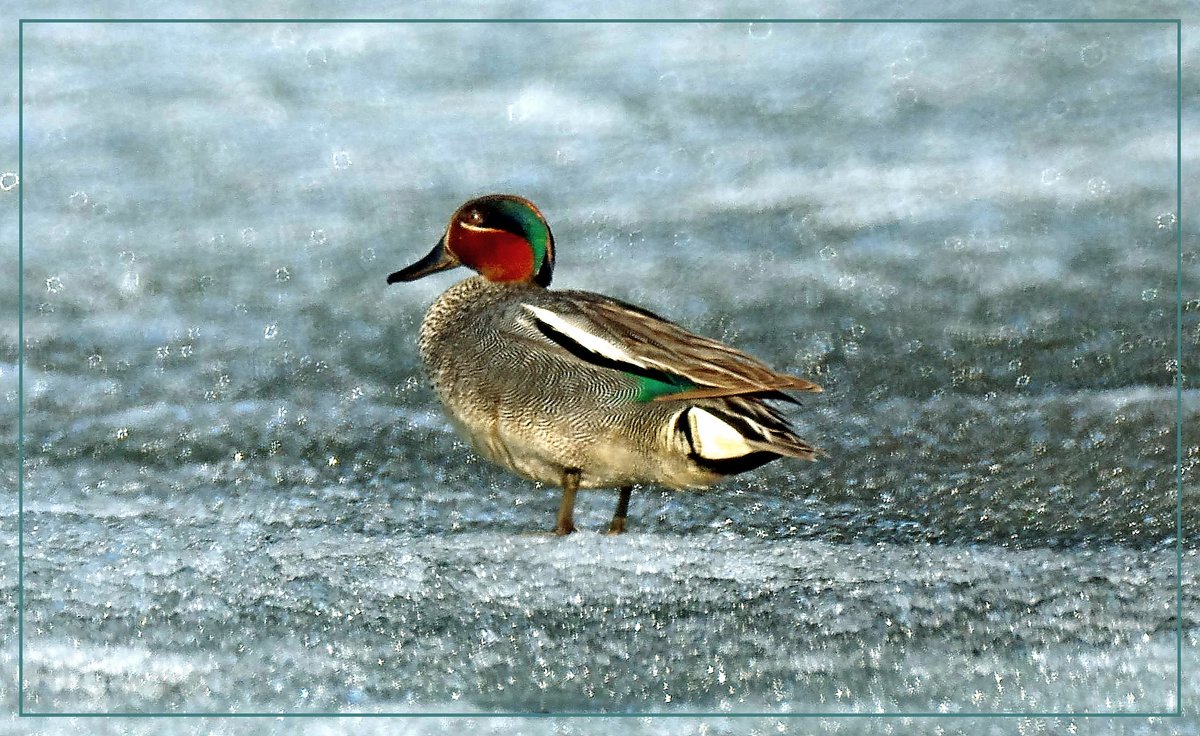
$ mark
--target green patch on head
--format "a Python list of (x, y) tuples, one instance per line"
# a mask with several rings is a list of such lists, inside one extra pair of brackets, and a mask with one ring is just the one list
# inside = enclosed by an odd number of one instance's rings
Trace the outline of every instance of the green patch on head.
[(634, 376), (638, 385), (638, 393), (635, 398), (638, 402), (648, 402), (660, 397), (693, 389), (698, 386), (684, 378), (663, 373), (661, 379), (644, 376)]
[(547, 259), (552, 257), (552, 238), (549, 228), (540, 214), (524, 201), (513, 198), (507, 198), (496, 201), (496, 207), (506, 215), (518, 223), (532, 247), (534, 256), (534, 273), (539, 272), (546, 263)]

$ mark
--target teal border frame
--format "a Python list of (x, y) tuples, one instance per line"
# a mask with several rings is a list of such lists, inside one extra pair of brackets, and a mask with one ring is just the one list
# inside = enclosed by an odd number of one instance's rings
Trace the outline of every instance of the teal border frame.
[[(1053, 18), (1031, 19), (976, 18), (911, 18), (907, 19), (861, 18), (800, 19), (796, 18), (575, 18), (504, 19), (500, 18), (456, 18), (444, 19), (356, 18), (296, 19), (242, 18), (147, 19), (23, 18), (18, 20), (18, 431), (17, 444), (18, 536), (18, 673), (17, 694), (18, 716), (42, 718), (190, 718), (213, 717), (236, 718), (316, 718), (325, 717), (390, 718), (582, 718), (863, 718), (1062, 718), (1066, 719), (1183, 717), (1183, 643), (1182, 572), (1183, 540), (1182, 481), (1183, 441), (1183, 374), (1182, 143), (1182, 18)], [(1175, 707), (1174, 711), (1134, 712), (810, 712), (803, 713), (674, 711), (670, 712), (432, 712), (410, 713), (376, 712), (176, 712), (170, 713), (32, 712), (25, 709), (24, 674), (24, 518), (24, 281), (23, 277), (24, 129), (24, 29), (26, 24), (123, 24), (363, 24), (386, 23), (423, 24), (446, 23), (469, 24), (513, 23), (526, 24), (739, 24), (756, 23), (807, 24), (1171, 24), (1176, 28), (1176, 242), (1177, 278), (1175, 383), (1176, 395), (1176, 611), (1176, 662)]]

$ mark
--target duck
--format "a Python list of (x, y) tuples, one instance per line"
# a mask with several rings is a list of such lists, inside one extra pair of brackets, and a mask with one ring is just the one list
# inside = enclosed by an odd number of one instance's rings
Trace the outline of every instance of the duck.
[(427, 310), (419, 330), (418, 349), (432, 387), (456, 429), (482, 457), (529, 480), (562, 489), (554, 533), (563, 537), (575, 531), (574, 506), (579, 489), (618, 489), (617, 505), (607, 532), (625, 533), (633, 486), (655, 484), (672, 489), (699, 489), (781, 458), (816, 459), (821, 451), (800, 437), (773, 402), (798, 402), (786, 392), (821, 392), (821, 387), (810, 380), (774, 370), (756, 358), (718, 341), (700, 336), (653, 312), (612, 297), (586, 291), (549, 289), (555, 265), (555, 239), (544, 215), (529, 199), (512, 194), (490, 194), (465, 201), (453, 214), (433, 249), (421, 259), (387, 277), (387, 284), (410, 282), (464, 265), (477, 273), (445, 290)]

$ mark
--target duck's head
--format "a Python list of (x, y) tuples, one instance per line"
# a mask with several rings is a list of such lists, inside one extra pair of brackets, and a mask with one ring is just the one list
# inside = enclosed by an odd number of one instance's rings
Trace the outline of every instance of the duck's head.
[(473, 199), (462, 205), (453, 215), (443, 235), (430, 253), (419, 261), (388, 276), (387, 283), (410, 282), (436, 272), (466, 265), (493, 282), (522, 282), (548, 286), (551, 280), (554, 261), (553, 236), (542, 214), (531, 202), (519, 196), (504, 194), (492, 194)]

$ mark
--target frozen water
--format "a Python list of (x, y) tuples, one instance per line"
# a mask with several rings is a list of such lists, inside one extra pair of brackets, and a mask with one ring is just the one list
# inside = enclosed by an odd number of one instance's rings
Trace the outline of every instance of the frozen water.
[[(24, 188), (25, 380), (25, 707), (31, 711), (481, 713), (461, 727), (485, 733), (578, 733), (586, 722), (488, 720), (487, 712), (717, 712), (717, 721), (619, 721), (623, 733), (903, 733), (902, 722), (737, 720), (736, 713), (1163, 711), (1175, 708), (1175, 295), (1177, 227), (1196, 233), (1175, 211), (1174, 26), (1148, 25), (748, 25), (26, 25), (24, 177), (0, 176), (0, 198)], [(601, 536), (614, 494), (581, 494), (579, 535), (549, 538), (558, 496), (482, 463), (453, 435), (421, 377), (414, 341), (423, 309), (456, 275), (387, 288), (383, 276), (424, 254), (460, 201), (486, 191), (519, 191), (546, 211), (558, 241), (557, 286), (597, 290), (636, 302), (825, 385), (793, 417), (829, 455), (816, 464), (778, 462), (701, 494), (637, 489), (627, 536)], [(195, 732), (193, 722), (53, 722), (0, 728), (87, 733)], [(7, 405), (16, 407), (16, 324), (9, 319), (0, 336), (0, 376)], [(1055, 720), (1038, 727), (1163, 732), (1163, 722)], [(920, 721), (949, 733), (1013, 733), (1025, 722)], [(16, 602), (15, 539), (4, 540), (3, 595)], [(1186, 300), (1185, 360), (1200, 341), (1199, 302)], [(271, 720), (214, 724), (214, 734), (279, 730)], [(1188, 577), (1184, 605), (1190, 663), (1197, 592)], [(1185, 484), (1194, 488), (1200, 446), (1185, 436)], [(350, 722), (302, 722), (309, 733), (333, 733)], [(1200, 396), (1185, 390), (1184, 422), (1195, 423)], [(442, 733), (443, 720), (407, 722), (414, 733)], [(355, 731), (393, 733), (387, 722), (366, 720)]]

